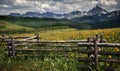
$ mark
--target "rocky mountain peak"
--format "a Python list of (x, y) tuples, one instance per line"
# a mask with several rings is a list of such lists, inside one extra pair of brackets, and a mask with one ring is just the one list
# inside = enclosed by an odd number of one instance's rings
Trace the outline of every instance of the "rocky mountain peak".
[(97, 5), (96, 6), (92, 8), (92, 9), (88, 11), (88, 14), (91, 15), (102, 14), (106, 14), (108, 12), (106, 10), (101, 7)]

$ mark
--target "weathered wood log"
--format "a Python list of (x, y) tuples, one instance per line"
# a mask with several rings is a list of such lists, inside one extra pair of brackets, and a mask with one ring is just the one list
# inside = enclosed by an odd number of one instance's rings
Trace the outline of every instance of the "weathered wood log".
[(103, 36), (103, 34), (100, 34), (100, 43), (101, 43), (105, 42)]
[(93, 48), (94, 46), (94, 53), (95, 65), (97, 71), (99, 66), (98, 63), (99, 63), (98, 60), (98, 49), (97, 44), (98, 40), (98, 36), (97, 34), (95, 39), (94, 37), (94, 43), (93, 41), (94, 45)]
[(24, 39), (29, 38), (31, 37), (25, 36), (16, 36), (18, 37), (13, 37), (13, 39)]
[[(89, 43), (91, 43), (91, 38), (89, 36), (87, 39), (88, 44)], [(94, 50), (92, 48), (94, 47), (89, 46), (88, 45), (87, 50)], [(89, 58), (91, 54), (88, 54), (88, 60)]]
[[(97, 46), (100, 47), (120, 47), (120, 43), (97, 43)], [(78, 46), (94, 46), (94, 44), (92, 43), (78, 43)]]
[[(38, 36), (35, 36), (31, 37), (12, 37), (13, 39), (13, 43), (14, 42), (28, 42), (26, 41), (30, 40), (32, 41), (32, 39), (34, 39)], [(4, 40), (4, 42), (10, 42), (11, 41), (10, 37), (5, 37)], [(24, 39), (19, 39), (17, 38), (22, 38)], [(38, 40), (33, 40), (33, 41), (37, 41)], [(17, 39), (19, 40), (14, 40), (15, 39)]]
[(47, 47), (78, 47), (78, 45), (73, 44), (75, 45), (71, 44), (73, 45), (65, 44), (67, 45), (63, 44), (59, 45), (61, 44), (29, 44), (25, 43), (27, 44), (15, 44), (13, 45), (17, 47), (22, 46), (35, 46), (42, 47), (40, 46)]
[(40, 33), (35, 33), (36, 39), (39, 40), (40, 39), (39, 34)]
[(33, 58), (34, 57), (40, 58), (47, 57), (72, 57), (70, 55), (66, 54), (53, 55), (34, 55), (30, 54), (32, 55), (27, 54), (21, 55), (18, 54), (16, 55), (20, 57), (21, 56)]
[(87, 40), (41, 40), (39, 41), (29, 41), (30, 43), (34, 42), (33, 43), (35, 42), (44, 43), (74, 43), (83, 42), (87, 42)]
[[(19, 36), (17, 37), (13, 37), (13, 39), (24, 39), (29, 38), (31, 37), (23, 36)], [(0, 37), (0, 39), (5, 39), (6, 41), (10, 41), (10, 37)]]
[[(14, 42), (22, 42), (35, 43), (74, 43), (83, 42), (87, 42), (87, 40), (39, 40), (39, 41), (35, 39), (33, 40), (14, 40)], [(10, 41), (10, 39), (6, 39), (3, 41), (8, 42)]]
[[(97, 46), (102, 47), (120, 47), (120, 44), (118, 43), (97, 43)], [(94, 46), (94, 44), (92, 43), (78, 43), (78, 46)], [(64, 42), (62, 43), (67, 42), (69, 42), (67, 43), (72, 42), (70, 43), (75, 42), (77, 41), (50, 41), (53, 42)], [(25, 45), (19, 44), (14, 44), (17, 46), (23, 46)], [(48, 42), (46, 41), (41, 41), (41, 43), (47, 42), (46, 43)], [(52, 45), (55, 46), (57, 47), (57, 45)], [(29, 45), (31, 44), (26, 44)], [(51, 44), (50, 46), (52, 46)], [(64, 44), (63, 46), (65, 46)], [(80, 42), (80, 41), (79, 40), (79, 42)], [(33, 45), (34, 45), (34, 44), (33, 43)], [(58, 44), (58, 46), (59, 46), (59, 45)], [(68, 46), (69, 46), (69, 45), (68, 44)]]
[(11, 35), (10, 39), (11, 39), (10, 45), (12, 50), (12, 55), (14, 58), (15, 54), (15, 49), (13, 43), (13, 39)]
[(10, 38), (8, 37), (0, 37), (0, 39), (9, 39), (10, 42)]
[(26, 41), (33, 39), (34, 39), (38, 36), (34, 36), (32, 37), (31, 37), (24, 39), (20, 40), (23, 41), (21, 40)]
[(116, 63), (120, 63), (120, 60), (114, 59), (99, 59), (100, 62), (111, 62)]
[(120, 47), (120, 43), (98, 43), (97, 45), (101, 47)]
[[(103, 55), (119, 55), (120, 57), (120, 52), (119, 51), (115, 52), (110, 52), (102, 51), (98, 51), (98, 54)], [(79, 50), (79, 53), (92, 54), (94, 54), (94, 51), (90, 50)]]
[[(87, 40), (38, 40), (34, 39), (34, 40), (31, 38), (27, 38), (29, 39), (16, 40), (13, 41), (16, 42), (22, 42), (35, 43), (74, 43), (87, 42)], [(10, 41), (10, 39), (6, 39), (3, 41), (8, 42)], [(93, 42), (93, 40), (90, 41)], [(31, 39), (33, 40), (30, 40)], [(104, 39), (104, 41), (105, 41), (105, 40)]]

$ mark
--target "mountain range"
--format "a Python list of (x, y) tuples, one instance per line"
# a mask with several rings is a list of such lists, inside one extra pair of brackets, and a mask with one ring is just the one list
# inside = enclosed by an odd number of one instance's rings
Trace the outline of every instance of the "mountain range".
[(15, 16), (30, 17), (45, 18), (50, 18), (61, 19), (66, 18), (64, 19), (69, 19), (74, 21), (78, 21), (84, 23), (90, 22), (103, 21), (111, 20), (115, 19), (119, 19), (120, 15), (120, 10), (116, 10), (111, 12), (109, 12), (106, 10), (97, 5), (91, 9), (90, 10), (86, 12), (87, 11), (79, 11), (77, 10), (69, 13), (63, 14), (58, 14), (51, 12), (42, 13), (36, 12), (26, 12), (25, 14), (13, 13), (9, 14), (9, 16)]

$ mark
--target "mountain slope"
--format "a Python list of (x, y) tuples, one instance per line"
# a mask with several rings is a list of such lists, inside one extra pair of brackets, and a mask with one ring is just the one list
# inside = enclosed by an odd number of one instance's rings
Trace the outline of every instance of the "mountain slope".
[(33, 32), (34, 29), (32, 28), (22, 26), (15, 24), (11, 23), (7, 21), (0, 20), (0, 33), (17, 33), (15, 32), (20, 33), (26, 32), (24, 33), (29, 32)]
[(101, 22), (115, 20), (120, 20), (120, 10), (117, 10), (106, 14), (102, 14), (98, 15), (99, 14), (86, 16), (74, 18), (71, 20), (81, 23), (92, 23)]
[(27, 13), (20, 15), (22, 14), (16, 13), (12, 13), (8, 15), (11, 16), (16, 16), (27, 17), (31, 17), (44, 18), (49, 18), (62, 19), (62, 18), (71, 19), (76, 17), (80, 17), (92, 15), (100, 14), (104, 14), (108, 13), (106, 10), (101, 7), (97, 5), (98, 6), (96, 6), (88, 11), (89, 12), (83, 11), (78, 11), (78, 10), (70, 12), (71, 13), (62, 14), (58, 14), (51, 12), (42, 13), (36, 12), (25, 12)]
[(83, 16), (85, 12), (83, 11), (75, 11), (68, 13), (65, 17), (65, 18), (70, 19), (77, 17), (79, 17)]
[(97, 5), (98, 6), (96, 6), (90, 10), (88, 11), (88, 15), (92, 15), (101, 14), (106, 14), (108, 12), (106, 10)]
[(0, 28), (1, 30), (10, 29), (15, 29), (13, 30), (22, 29), (32, 29), (32, 28), (20, 26), (21, 25), (12, 24), (8, 22), (4, 21), (1, 21), (0, 19)]

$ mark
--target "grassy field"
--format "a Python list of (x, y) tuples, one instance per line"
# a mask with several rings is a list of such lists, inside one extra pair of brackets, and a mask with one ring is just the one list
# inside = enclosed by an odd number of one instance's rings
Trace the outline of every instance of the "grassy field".
[[(36, 32), (40, 34), (40, 39), (45, 40), (74, 40), (87, 39), (88, 36), (92, 37), (96, 35), (94, 34), (103, 34), (104, 38), (108, 41), (105, 42), (114, 43), (120, 43), (120, 28), (100, 29), (99, 29), (101, 26), (103, 24), (99, 24), (100, 27), (99, 26), (96, 30), (95, 28), (97, 27), (93, 26), (94, 24), (89, 25), (87, 24), (81, 24), (70, 21), (65, 19), (59, 20), (48, 18), (40, 18), (42, 19), (34, 18), (30, 18), (12, 17), (0, 16), (0, 33), (4, 33), (8, 35), (17, 36), (33, 36)], [(26, 59), (22, 58), (13, 59), (5, 58), (4, 54), (6, 53), (4, 50), (5, 47), (3, 46), (1, 47), (0, 48), (0, 71), (77, 71), (77, 67), (79, 63), (75, 57), (66, 58), (62, 57), (56, 57), (52, 58), (47, 57), (43, 58), (30, 58)], [(120, 51), (120, 49), (117, 47), (114, 48), (116, 49), (109, 49), (108, 47), (107, 51)], [(100, 69), (103, 69), (99, 71), (104, 71), (104, 66), (101, 66)], [(116, 58), (116, 57), (112, 56), (105, 56), (109, 58), (109, 57)], [(93, 29), (91, 30), (82, 30), (84, 29)], [(109, 24), (111, 28), (112, 25)], [(117, 57), (118, 60), (120, 58)], [(116, 70), (118, 69), (117, 67)], [(102, 26), (104, 28), (106, 27), (104, 27)], [(117, 27), (119, 27), (118, 25)], [(84, 56), (83, 54), (82, 56)], [(107, 63), (106, 65), (108, 65)], [(120, 69), (118, 70), (119, 71)]]
[[(77, 71), (77, 67), (79, 63), (76, 59), (77, 58), (71, 57), (72, 58), (56, 57), (52, 58), (51, 56), (51, 58), (47, 57), (43, 59), (39, 58), (27, 59), (22, 58), (16, 59), (6, 59), (3, 54), (5, 53), (3, 49), (5, 49), (1, 47), (0, 54), (0, 70), (3, 71)], [(89, 36), (93, 36), (97, 33), (101, 33), (103, 34), (105, 39), (107, 39), (107, 42), (111, 43), (112, 42), (116, 43), (120, 43), (120, 28), (113, 28), (111, 29), (106, 29), (90, 30), (85, 30), (69, 29), (62, 29), (46, 31), (42, 31), (38, 32), (40, 33), (40, 38), (44, 40), (74, 40), (85, 39)], [(33, 33), (29, 33), (25, 34), (13, 34), (13, 36), (32, 36), (35, 34)], [(112, 50), (113, 51), (120, 51), (120, 49), (116, 47), (116, 49)], [(99, 70), (101, 71), (105, 70), (104, 69), (104, 67), (99, 68), (104, 70)], [(111, 51), (111, 50), (112, 49), (108, 49), (108, 51)], [(115, 69), (119, 71), (119, 69), (117, 68)], [(113, 57), (114, 59), (114, 56), (110, 56)], [(109, 55), (108, 58), (110, 57)], [(106, 65), (108, 65), (107, 63)]]
[[(104, 38), (108, 39), (107, 40), (107, 42), (115, 42), (113, 43), (118, 42), (120, 42), (119, 38), (120, 40), (120, 28), (112, 28), (110, 29), (105, 29), (91, 30), (84, 30), (70, 29), (61, 29), (55, 30), (45, 31), (37, 32), (40, 34), (40, 38), (44, 40), (76, 40), (85, 39), (90, 36), (93, 37), (91, 36), (95, 36), (95, 34), (103, 34)], [(32, 36), (36, 33), (28, 33), (26, 34), (15, 34), (12, 36)]]
[(33, 32), (35, 30), (33, 28), (21, 26), (16, 24), (11, 23), (6, 21), (0, 20), (0, 33), (10, 34), (17, 33), (24, 33)]

